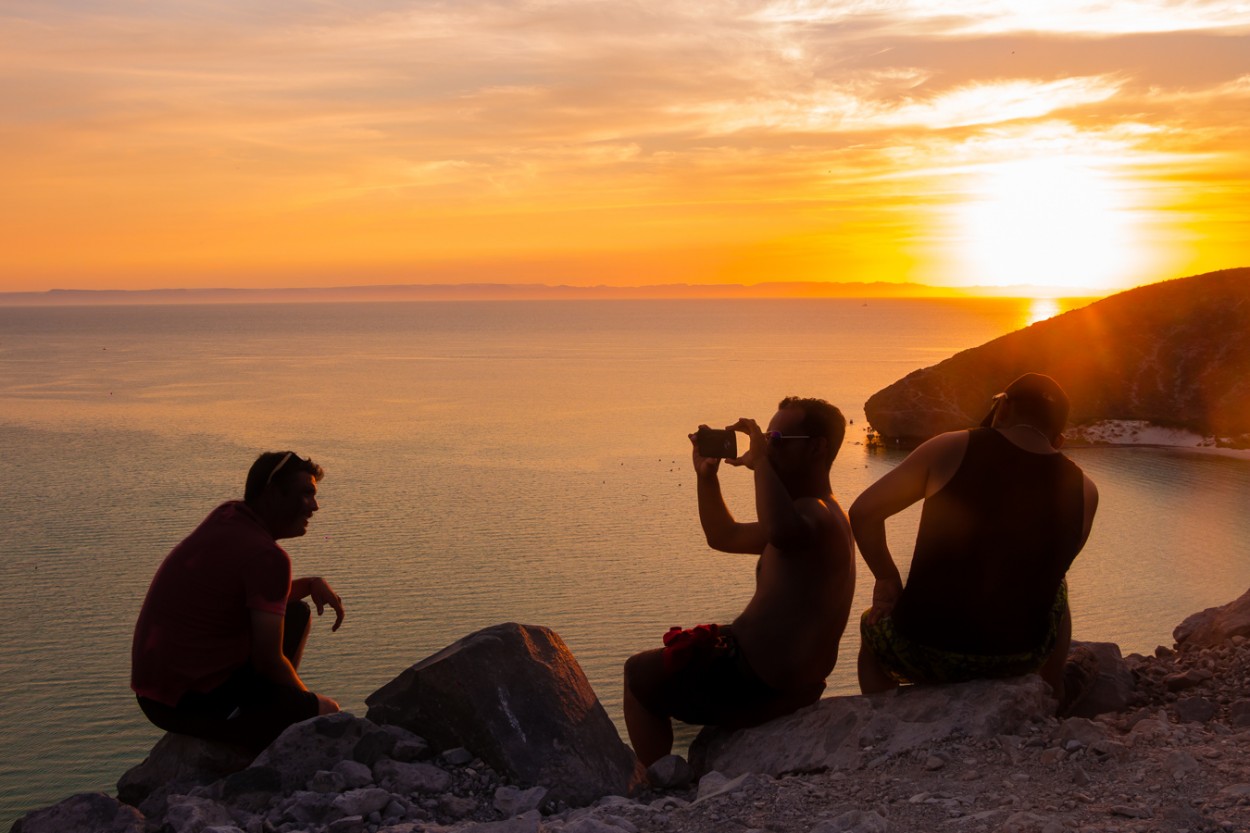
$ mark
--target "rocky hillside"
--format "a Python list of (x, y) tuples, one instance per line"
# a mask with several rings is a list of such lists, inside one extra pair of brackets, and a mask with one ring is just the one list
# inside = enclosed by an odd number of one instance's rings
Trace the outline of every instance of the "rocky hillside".
[[(169, 734), (119, 783), (118, 798), (90, 792), (31, 813), (15, 824), (11, 833), (750, 833), (1071, 833), (1219, 833), (1250, 830), (1250, 597), (1249, 592), (1230, 604), (1188, 617), (1175, 631), (1176, 646), (1122, 659), (1115, 645), (1085, 642), (1073, 655), (1084, 694), (1075, 704), (1089, 716), (1050, 717), (1049, 689), (1036, 677), (902, 690), (872, 697), (832, 697), (788, 717), (738, 733), (712, 731), (691, 752), (692, 766), (672, 755), (647, 770), (647, 783), (594, 799), (562, 800), (557, 796), (602, 780), (602, 775), (572, 767), (532, 768), (546, 783), (533, 784), (498, 743), (439, 750), (402, 726), (339, 714), (294, 725), (254, 761), (230, 748)], [(510, 729), (488, 717), (441, 712), (437, 722), (493, 724), (499, 737), (521, 738), (533, 760), (614, 758), (620, 739), (581, 735), (583, 707), (535, 698)], [(476, 661), (510, 633), (547, 642), (516, 655), (517, 639), (493, 655), (540, 682), (543, 676), (585, 685), (574, 662), (549, 650), (560, 645), (550, 632), (526, 626), (502, 626), (438, 656), (437, 662)], [(425, 699), (419, 679), (406, 672), (382, 700)], [(546, 744), (532, 734), (561, 712), (570, 718), (563, 742)], [(500, 702), (530, 700), (528, 682), (493, 687)], [(481, 705), (494, 695), (480, 689), (467, 692)], [(431, 711), (445, 692), (408, 715)], [(401, 708), (379, 711), (379, 720), (407, 713)]]
[(1072, 399), (1071, 421), (1075, 426), (1105, 420), (1138, 420), (1220, 438), (1223, 445), (1250, 445), (1250, 269), (1242, 267), (1159, 283), (1123, 292), (960, 353), (932, 367), (918, 370), (872, 396), (864, 406), (870, 425), (884, 437), (911, 445), (945, 431), (964, 429), (977, 424), (988, 410), (989, 398), (1025, 371), (1042, 372), (1057, 379)]

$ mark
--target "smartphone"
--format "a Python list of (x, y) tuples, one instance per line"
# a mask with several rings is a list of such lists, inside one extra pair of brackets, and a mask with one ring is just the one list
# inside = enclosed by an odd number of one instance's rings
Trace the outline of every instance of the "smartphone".
[(737, 458), (737, 447), (736, 432), (732, 430), (725, 430), (702, 427), (696, 432), (696, 447), (699, 454), (704, 457), (719, 458)]

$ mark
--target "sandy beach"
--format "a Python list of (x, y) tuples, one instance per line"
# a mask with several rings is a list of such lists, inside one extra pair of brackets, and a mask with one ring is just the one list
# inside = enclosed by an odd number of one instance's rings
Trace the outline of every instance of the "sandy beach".
[(1141, 420), (1104, 420), (1098, 422), (1070, 428), (1066, 431), (1067, 445), (1071, 447), (1094, 446), (1129, 446), (1175, 448), (1250, 460), (1250, 449), (1230, 447), (1230, 439), (1203, 435), (1183, 429), (1164, 427)]

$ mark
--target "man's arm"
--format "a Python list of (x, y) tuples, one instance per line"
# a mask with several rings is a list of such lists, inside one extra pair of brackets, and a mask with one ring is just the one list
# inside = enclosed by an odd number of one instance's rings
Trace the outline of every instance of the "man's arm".
[(714, 549), (724, 552), (761, 555), (767, 543), (767, 539), (759, 523), (744, 524), (736, 522), (725, 504), (718, 477), (720, 459), (704, 457), (698, 453), (695, 433), (690, 438), (693, 446), (693, 463), (696, 475), (696, 483), (699, 517), (708, 545)]
[(874, 624), (892, 611), (902, 591), (903, 581), (887, 543), (885, 525), (887, 519), (939, 490), (953, 475), (963, 457), (968, 441), (966, 432), (951, 432), (928, 440), (863, 492), (852, 505), (849, 512), (854, 537), (865, 562), (876, 579), (869, 623)]
[(341, 598), (323, 578), (318, 576), (298, 578), (292, 580), (288, 599), (294, 601), (310, 596), (316, 608), (318, 615), (322, 615), (327, 604), (336, 612), (336, 619), (332, 627), (332, 631), (337, 631), (342, 624), (345, 614)]
[[(282, 648), (285, 616), (253, 609), (250, 611), (252, 641), (251, 664), (258, 673), (277, 684), (307, 691), (307, 687), (300, 678), (294, 667), (283, 653)], [(314, 693), (318, 702), (318, 714), (325, 715), (340, 711), (338, 703), (326, 696)]]
[(254, 669), (263, 676), (280, 685), (297, 688), (304, 691), (308, 690), (291, 663), (282, 651), (284, 624), (284, 615), (251, 609), (251, 629), (252, 639), (251, 662)]
[(748, 436), (749, 447), (746, 453), (730, 463), (745, 466), (752, 470), (754, 475), (756, 509), (761, 538), (783, 552), (810, 548), (823, 523), (828, 520), (828, 507), (820, 500), (795, 501), (769, 461), (767, 445), (763, 432), (754, 420), (743, 418), (732, 427)]

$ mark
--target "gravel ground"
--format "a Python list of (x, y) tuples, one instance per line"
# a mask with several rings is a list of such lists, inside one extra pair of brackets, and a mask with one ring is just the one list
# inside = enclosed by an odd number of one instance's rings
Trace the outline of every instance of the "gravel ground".
[(807, 774), (778, 778), (750, 774), (716, 795), (717, 775), (686, 792), (654, 793), (632, 803), (610, 798), (595, 808), (544, 818), (541, 829), (599, 833), (622, 829), (639, 833), (692, 833), (696, 831), (826, 833), (837, 831), (1040, 831), (1045, 832), (1250, 831), (1250, 643), (1238, 636), (1220, 647), (1176, 653), (1161, 647), (1153, 657), (1127, 657), (1138, 688), (1133, 703), (1125, 712), (1101, 715), (1098, 719), (1051, 719), (1033, 726), (1027, 734), (982, 740), (950, 740), (856, 771)]

